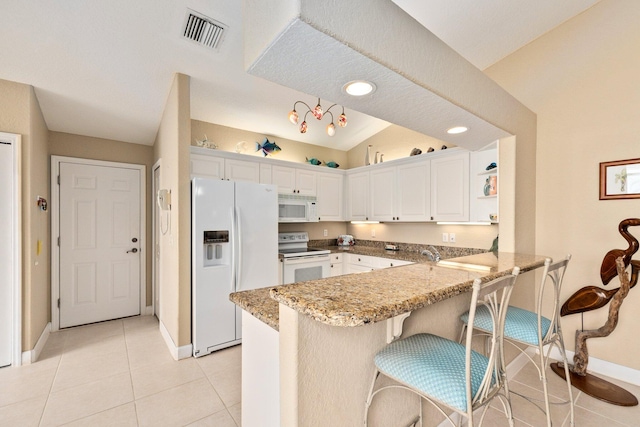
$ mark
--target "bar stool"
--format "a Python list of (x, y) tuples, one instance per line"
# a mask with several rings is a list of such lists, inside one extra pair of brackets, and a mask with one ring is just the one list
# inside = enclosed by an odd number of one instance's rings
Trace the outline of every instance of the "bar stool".
[[(570, 254), (565, 259), (553, 264), (550, 258), (545, 259), (542, 281), (538, 290), (535, 312), (511, 306), (507, 309), (504, 331), (504, 339), (514, 345), (537, 368), (543, 387), (545, 409), (541, 408), (535, 401), (536, 399), (513, 392), (533, 403), (546, 414), (547, 426), (552, 427), (549, 397), (547, 384), (546, 369), (549, 365), (549, 356), (554, 346), (558, 348), (562, 358), (569, 397), (569, 401), (558, 402), (553, 404), (570, 404), (570, 425), (574, 426), (574, 408), (573, 397), (567, 358), (559, 319), (560, 315), (560, 305), (559, 300), (561, 287), (566, 269), (571, 258)], [(475, 320), (471, 321), (470, 313), (466, 313), (461, 316), (463, 324), (460, 338), (462, 338), (469, 323), (473, 323), (473, 329), (478, 330), (485, 334), (490, 333), (491, 329), (490, 313), (482, 308), (475, 313)], [(542, 315), (545, 291), (552, 284), (552, 296), (551, 319)], [(539, 356), (539, 364), (525, 351), (527, 347), (535, 347)], [(527, 346), (523, 349), (515, 343)], [(543, 350), (547, 345), (547, 352)]]
[[(468, 330), (465, 345), (439, 336), (425, 333), (418, 334), (392, 342), (378, 352), (374, 359), (376, 369), (365, 405), (365, 416), (364, 425), (367, 426), (369, 409), (373, 399), (379, 392), (391, 388), (403, 388), (419, 395), (430, 403), (455, 427), (453, 418), (440, 406), (445, 406), (468, 419), (468, 426), (473, 426), (474, 411), (483, 408), (480, 420), (481, 425), (490, 401), (497, 396), (502, 403), (511, 427), (513, 422), (504, 366), (502, 334), (508, 303), (519, 270), (516, 266), (511, 274), (483, 284), (479, 278), (474, 281), (469, 316), (473, 320), (477, 309), (482, 308), (492, 315), (493, 331), (488, 356), (483, 355), (471, 349), (473, 330)], [(381, 373), (397, 382), (374, 390), (375, 382)], [(421, 405), (420, 414), (414, 425), (423, 418)]]

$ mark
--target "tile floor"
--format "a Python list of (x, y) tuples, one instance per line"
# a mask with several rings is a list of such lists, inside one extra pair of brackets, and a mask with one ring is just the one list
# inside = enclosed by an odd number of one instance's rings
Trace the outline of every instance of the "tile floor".
[(154, 316), (141, 316), (74, 328), (51, 334), (37, 363), (16, 368), (11, 367), (0, 369), (0, 426), (205, 426), (240, 427), (241, 347), (237, 346), (196, 359), (173, 360), (158, 330), (158, 322)]
[[(0, 426), (198, 426), (237, 427), (241, 425), (240, 414), (241, 348), (237, 346), (196, 359), (191, 358), (176, 362), (171, 357), (160, 335), (156, 318), (152, 316), (141, 316), (75, 328), (51, 334), (39, 361), (22, 367), (0, 369)], [(576, 427), (599, 427), (640, 426), (640, 407), (624, 408), (603, 403), (574, 389)], [(514, 394), (511, 401), (517, 426), (546, 426), (543, 414), (530, 403)], [(510, 382), (511, 391), (541, 397), (537, 373), (533, 367), (527, 365)], [(550, 391), (556, 400), (566, 397), (567, 391), (562, 380), (552, 373), (548, 376)], [(497, 403), (489, 410), (484, 426), (508, 425)], [(569, 426), (567, 406), (554, 406), (552, 410), (554, 426)], [(612, 380), (636, 395), (640, 397), (640, 387)]]

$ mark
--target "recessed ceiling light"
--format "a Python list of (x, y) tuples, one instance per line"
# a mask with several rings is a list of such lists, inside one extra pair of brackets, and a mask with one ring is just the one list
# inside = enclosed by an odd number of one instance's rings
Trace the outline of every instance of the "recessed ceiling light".
[(372, 83), (367, 81), (361, 80), (352, 81), (347, 83), (343, 86), (343, 90), (348, 94), (354, 96), (362, 96), (367, 95), (374, 92), (377, 87)]
[(447, 132), (449, 134), (458, 134), (466, 132), (468, 129), (467, 127), (463, 126), (458, 126), (448, 129)]

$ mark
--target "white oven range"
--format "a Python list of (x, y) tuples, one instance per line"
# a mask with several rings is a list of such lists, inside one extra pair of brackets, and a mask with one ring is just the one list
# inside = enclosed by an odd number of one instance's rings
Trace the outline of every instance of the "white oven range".
[(284, 233), (278, 233), (278, 252), (281, 257), (282, 267), (282, 280), (281, 284), (287, 284), (330, 277), (330, 251), (322, 249), (308, 247), (309, 236), (307, 232), (286, 232)]

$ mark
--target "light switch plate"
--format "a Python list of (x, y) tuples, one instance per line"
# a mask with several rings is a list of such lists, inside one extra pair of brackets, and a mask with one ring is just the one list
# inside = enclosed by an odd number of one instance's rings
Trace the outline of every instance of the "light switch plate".
[(442, 242), (449, 242), (449, 234), (447, 233), (442, 233)]

